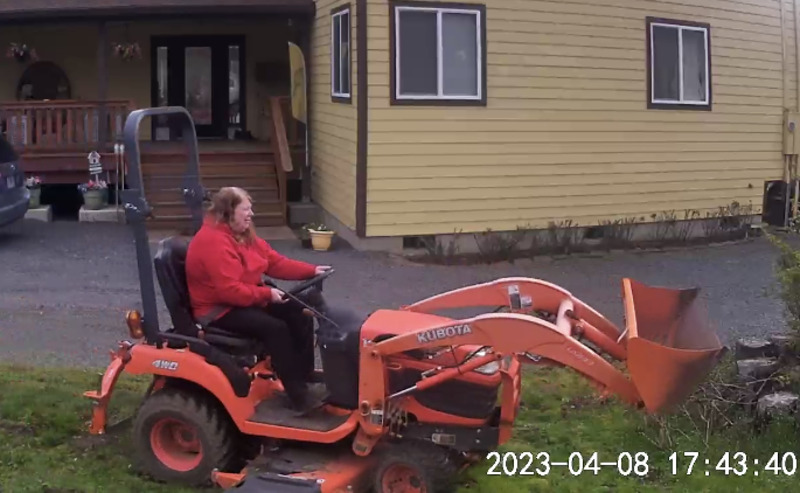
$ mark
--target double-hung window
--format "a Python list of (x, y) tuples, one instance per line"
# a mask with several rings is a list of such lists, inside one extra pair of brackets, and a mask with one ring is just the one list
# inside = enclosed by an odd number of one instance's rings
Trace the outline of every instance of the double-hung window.
[(486, 99), (485, 20), (485, 6), (474, 4), (448, 4), (406, 1), (390, 1), (391, 84), (391, 100), (393, 104), (485, 104)]
[(710, 25), (704, 24), (647, 18), (648, 58), (648, 72), (649, 76), (648, 87), (649, 99), (648, 104), (650, 108), (684, 108), (711, 109), (710, 34)]
[(351, 21), (349, 4), (333, 10), (331, 16), (331, 93), (333, 100), (349, 102), (351, 97)]

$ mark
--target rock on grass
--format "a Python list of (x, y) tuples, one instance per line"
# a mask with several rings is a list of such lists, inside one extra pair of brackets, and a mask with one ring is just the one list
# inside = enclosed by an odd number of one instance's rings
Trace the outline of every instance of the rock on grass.
[(757, 414), (760, 416), (767, 416), (771, 417), (779, 415), (790, 415), (796, 412), (799, 395), (789, 392), (782, 391), (764, 395), (759, 398), (757, 406)]
[(775, 345), (769, 340), (758, 338), (744, 338), (737, 340), (735, 347), (736, 360), (744, 360), (771, 357), (777, 356), (777, 350)]
[(736, 361), (739, 376), (745, 379), (759, 379), (766, 378), (776, 372), (779, 368), (778, 360), (774, 358), (754, 358), (752, 359), (744, 359)]

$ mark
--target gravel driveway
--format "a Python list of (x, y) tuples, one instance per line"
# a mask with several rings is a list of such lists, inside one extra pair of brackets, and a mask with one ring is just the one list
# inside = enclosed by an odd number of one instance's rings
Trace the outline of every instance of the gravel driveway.
[[(404, 304), (449, 289), (506, 276), (536, 277), (560, 284), (616, 322), (621, 323), (620, 279), (625, 276), (647, 283), (677, 287), (699, 285), (709, 300), (710, 313), (725, 343), (740, 335), (758, 335), (783, 328), (782, 305), (766, 291), (773, 287), (774, 251), (764, 238), (740, 244), (657, 253), (616, 253), (598, 258), (542, 259), (506, 264), (461, 267), (416, 265), (395, 257), (346, 249), (327, 252), (303, 251), (296, 242), (273, 242), (274, 247), (283, 253), (315, 263), (335, 265), (337, 273), (326, 282), (326, 294), (332, 304), (342, 304), (362, 312)], [(51, 365), (102, 366), (108, 362), (108, 350), (127, 334), (123, 318), (126, 309), (138, 307), (140, 302), (133, 243), (130, 228), (118, 224), (61, 222), (48, 223), (26, 222), (23, 235), (0, 235), (0, 360)], [(169, 318), (160, 299), (162, 325)]]

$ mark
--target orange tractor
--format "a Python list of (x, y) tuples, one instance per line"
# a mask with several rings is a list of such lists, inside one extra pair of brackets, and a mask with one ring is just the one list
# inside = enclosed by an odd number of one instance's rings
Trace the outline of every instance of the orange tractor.
[[(125, 142), (130, 174), (123, 199), (135, 239), (144, 312), (129, 311), (126, 319), (132, 341), (121, 341), (97, 389), (84, 394), (95, 402), (90, 432), (105, 432), (107, 407), (119, 375), (152, 375), (152, 382), (134, 420), (133, 437), (138, 465), (157, 480), (197, 485), (211, 483), (229, 491), (273, 493), (446, 492), (459, 471), (481, 460), (510, 439), (520, 403), (522, 364), (567, 366), (575, 370), (605, 391), (651, 413), (665, 411), (685, 398), (715, 365), (725, 349), (704, 319), (696, 289), (671, 289), (647, 286), (629, 279), (623, 279), (624, 331), (563, 288), (538, 279), (507, 278), (457, 289), (394, 309), (381, 309), (364, 316), (326, 306), (321, 285), (333, 270), (286, 290), (288, 296), (303, 303), (314, 326), (322, 364), (317, 384), (327, 392), (326, 406), (306, 416), (295, 415), (285, 403), (281, 381), (271, 372), (269, 350), (255, 341), (200, 324), (190, 314), (183, 263), (188, 241), (176, 236), (162, 240), (153, 260), (144, 223), (150, 211), (143, 192), (137, 133), (143, 118), (164, 115), (183, 119), (183, 139), (189, 150), (182, 194), (199, 228), (205, 192), (200, 183), (194, 123), (185, 109), (172, 107), (135, 110), (125, 124)], [(153, 266), (172, 322), (167, 330), (159, 329)], [(465, 318), (445, 316), (442, 310), (485, 307), (488, 312)]]

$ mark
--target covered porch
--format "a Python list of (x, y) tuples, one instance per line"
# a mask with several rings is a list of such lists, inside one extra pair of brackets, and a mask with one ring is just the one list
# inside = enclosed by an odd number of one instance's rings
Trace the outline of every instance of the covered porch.
[[(184, 2), (180, 7), (112, 8), (84, 10), (78, 18), (79, 5), (55, 11), (39, 8), (41, 16), (19, 14), (53, 2), (30, 2), (18, 8), (12, 25), (7, 7), (0, 7), (0, 46), (6, 56), (0, 58), (0, 129), (21, 153), (26, 174), (40, 176), (45, 187), (64, 191), (61, 200), (70, 203), (69, 190), (74, 202), (78, 184), (89, 180), (88, 153), (97, 151), (112, 183), (121, 182), (114, 145), (121, 142), (125, 118), (136, 107), (183, 105), (194, 117), (201, 145), (201, 170), (206, 186), (213, 189), (227, 184), (260, 190), (274, 189), (274, 195), (261, 194), (261, 217), (272, 226), (276, 212), (285, 219), (286, 201), (299, 200), (305, 157), (305, 126), (291, 118), (288, 41), (307, 48), (314, 2), (271, 1), (231, 3), (218, 7), (209, 2)], [(141, 126), (146, 191), (158, 214), (160, 197), (172, 189), (175, 156), (171, 144), (181, 138), (169, 122), (155, 119)], [(182, 220), (177, 211), (162, 205), (171, 222)], [(55, 2), (59, 4), (78, 4), (82, 2)]]

